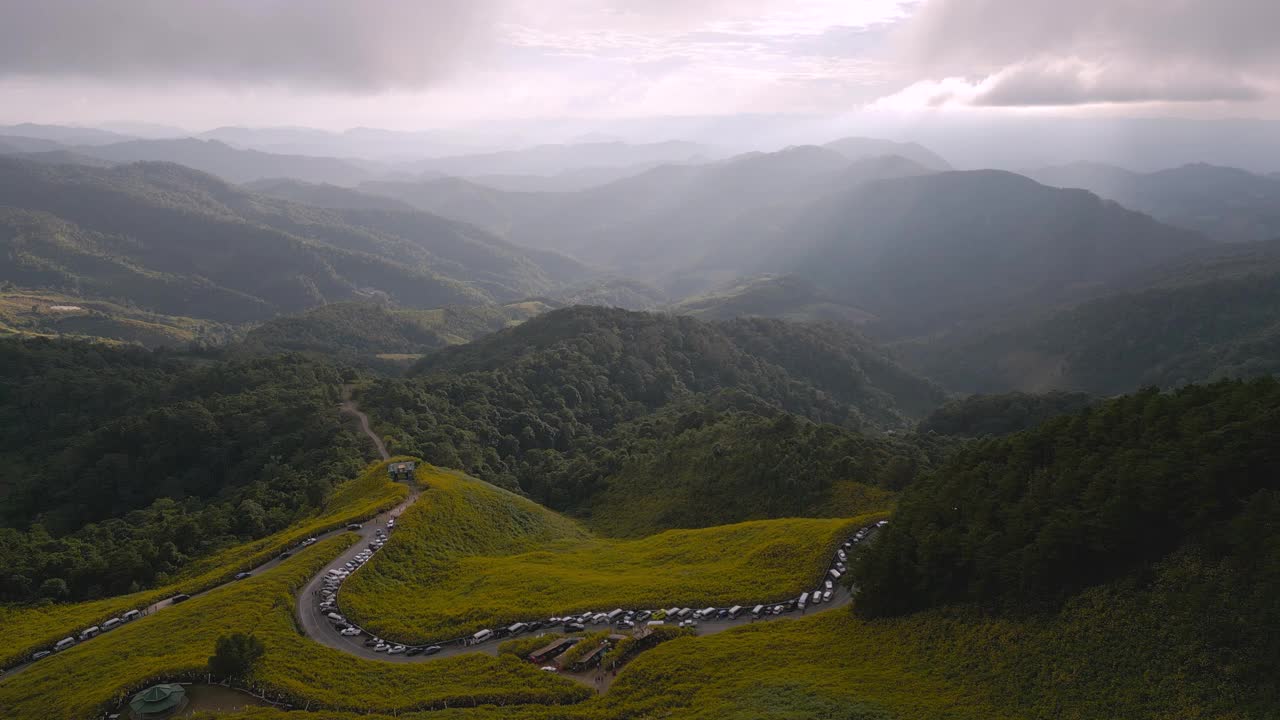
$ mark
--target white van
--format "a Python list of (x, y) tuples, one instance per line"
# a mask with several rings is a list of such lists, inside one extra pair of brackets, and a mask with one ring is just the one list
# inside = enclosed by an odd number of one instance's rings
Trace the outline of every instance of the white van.
[(806, 591), (800, 595), (798, 599), (798, 607), (802, 609), (806, 606), (809, 595)]
[(764, 606), (759, 604), (752, 609), (752, 615), (758, 618), (764, 610)]
[(493, 636), (493, 631), (489, 629), (484, 629), (473, 634), (472, 639), (473, 643), (483, 642)]
[(743, 610), (742, 606), (735, 605), (729, 609), (728, 617), (732, 619), (736, 619), (740, 615)]
[(616, 621), (624, 612), (623, 610), (619, 608), (612, 611), (607, 614), (607, 618), (611, 623)]
[(83, 641), (90, 639), (98, 635), (101, 631), (98, 626), (92, 626), (80, 632), (79, 639)]
[(512, 635), (517, 634), (525, 630), (527, 626), (527, 624), (523, 622), (518, 622), (513, 624), (507, 628), (507, 632)]
[(709, 607), (701, 610), (701, 617), (707, 619), (713, 619), (717, 613), (717, 609), (713, 607)]
[(829, 574), (834, 581), (840, 578), (842, 574), (839, 570), (833, 568), (833, 569), (829, 570)]
[(108, 631), (120, 626), (124, 622), (119, 618), (111, 618), (103, 623), (101, 627), (102, 631)]
[(74, 645), (76, 642), (73, 637), (67, 637), (55, 643), (54, 648), (55, 652), (64, 650)]
[(136, 610), (130, 610), (125, 613), (121, 616), (122, 621), (127, 622), (137, 619), (141, 616), (141, 611), (134, 609)]

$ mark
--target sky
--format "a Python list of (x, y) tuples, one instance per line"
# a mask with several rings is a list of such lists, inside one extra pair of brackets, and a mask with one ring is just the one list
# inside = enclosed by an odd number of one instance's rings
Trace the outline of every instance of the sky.
[(407, 130), (553, 118), (625, 119), (746, 114), (880, 115), (945, 118), (1158, 116), (1280, 119), (1280, 0), (529, 0), (0, 0), (0, 123), (33, 122), (91, 125), (114, 122), (149, 122), (200, 130), (225, 125), (314, 127), (335, 130), (359, 126)]

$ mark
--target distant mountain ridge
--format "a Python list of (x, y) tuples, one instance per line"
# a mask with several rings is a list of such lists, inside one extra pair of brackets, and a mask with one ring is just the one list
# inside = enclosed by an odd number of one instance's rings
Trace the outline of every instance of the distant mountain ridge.
[(134, 140), (106, 145), (74, 147), (75, 152), (118, 163), (147, 162), (172, 162), (215, 175), (229, 182), (240, 183), (284, 176), (308, 182), (352, 186), (372, 177), (376, 174), (355, 161), (329, 157), (275, 154), (252, 150), (237, 149), (219, 141), (186, 139)]
[(1025, 174), (1047, 185), (1083, 188), (1173, 225), (1198, 231), (1215, 240), (1226, 242), (1254, 242), (1280, 237), (1280, 179), (1251, 173), (1242, 170), (1199, 163), (1148, 173), (1139, 173), (1109, 165), (1081, 163), (1070, 165), (1040, 168)]
[(945, 171), (954, 169), (950, 163), (933, 151), (915, 142), (898, 142), (874, 138), (858, 137), (849, 137), (826, 143), (822, 147), (833, 150), (852, 160), (863, 160), (877, 157), (894, 156), (905, 158), (920, 166), (933, 171)]
[(768, 317), (801, 322), (832, 322), (859, 325), (872, 321), (874, 317), (859, 309), (839, 302), (813, 283), (794, 275), (765, 275), (745, 279), (707, 294), (685, 299), (667, 308), (671, 312), (690, 316), (705, 320), (725, 320), (741, 317)]
[(1037, 314), (1014, 325), (972, 334), (955, 334), (900, 348), (911, 366), (957, 392), (1076, 390), (1102, 395), (1129, 392), (1146, 385), (1170, 387), (1225, 378), (1247, 378), (1280, 373), (1280, 241), (1276, 242), (1235, 246), (1217, 256), (1200, 254), (1132, 280), (1136, 285), (1051, 312)]
[(128, 299), (160, 312), (232, 322), (259, 320), (329, 302), (386, 296), (409, 308), (508, 301), (558, 288), (563, 280), (582, 276), (582, 267), (565, 258), (517, 248), (474, 227), (419, 212), (362, 209), (327, 210), (256, 196), (208, 175), (178, 165), (146, 163), (103, 169), (72, 165), (48, 166), (0, 157), (0, 206), (23, 209), (5, 211), (0, 240), (17, 263), (6, 263), (0, 273), (20, 286), (91, 292), (98, 297)]
[(1167, 226), (1084, 191), (1049, 188), (1024, 177), (1001, 171), (965, 171), (886, 179), (865, 183), (812, 204), (783, 234), (792, 240), (760, 264), (760, 270), (785, 270), (817, 282), (842, 300), (879, 317), (878, 332), (901, 336), (931, 332), (954, 324), (1003, 313), (1027, 303), (1048, 304), (1083, 288), (1138, 269), (1150, 267), (1208, 244), (1200, 235)]

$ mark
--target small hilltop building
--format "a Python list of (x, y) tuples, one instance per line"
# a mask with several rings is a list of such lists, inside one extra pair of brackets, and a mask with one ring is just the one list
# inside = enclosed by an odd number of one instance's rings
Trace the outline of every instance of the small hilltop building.
[(414, 471), (417, 463), (410, 461), (403, 461), (388, 464), (388, 472), (390, 477), (393, 481), (409, 483), (412, 480)]

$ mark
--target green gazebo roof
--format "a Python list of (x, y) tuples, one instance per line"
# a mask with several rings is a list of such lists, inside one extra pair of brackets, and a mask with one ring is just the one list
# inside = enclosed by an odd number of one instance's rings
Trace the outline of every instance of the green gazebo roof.
[(185, 689), (177, 684), (158, 684), (136, 694), (129, 704), (131, 709), (136, 715), (141, 716), (163, 713), (181, 705), (185, 698)]

